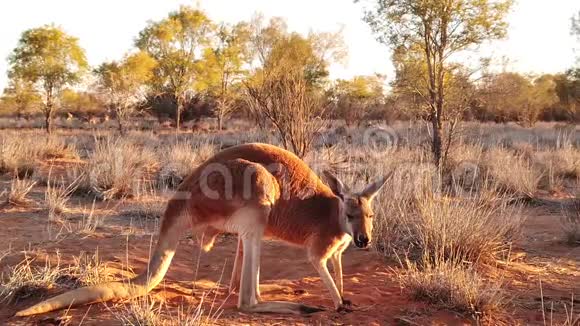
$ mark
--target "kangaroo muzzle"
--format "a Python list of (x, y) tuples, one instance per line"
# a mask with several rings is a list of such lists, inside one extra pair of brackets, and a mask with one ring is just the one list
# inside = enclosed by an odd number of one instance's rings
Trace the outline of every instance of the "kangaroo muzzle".
[(370, 242), (370, 241), (369, 237), (364, 234), (360, 233), (355, 235), (354, 240), (355, 245), (359, 248), (366, 248), (369, 246)]

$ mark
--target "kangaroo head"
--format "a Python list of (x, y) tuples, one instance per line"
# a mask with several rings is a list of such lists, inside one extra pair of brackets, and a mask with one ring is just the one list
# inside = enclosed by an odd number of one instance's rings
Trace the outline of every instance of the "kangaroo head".
[(385, 183), (388, 178), (382, 177), (376, 181), (368, 185), (361, 192), (352, 192), (331, 172), (325, 171), (324, 173), (328, 184), (336, 196), (341, 199), (340, 219), (343, 223), (344, 231), (352, 237), (356, 246), (360, 248), (366, 248), (370, 244), (372, 239), (373, 219), (374, 215), (372, 207), (372, 202), (375, 196)]

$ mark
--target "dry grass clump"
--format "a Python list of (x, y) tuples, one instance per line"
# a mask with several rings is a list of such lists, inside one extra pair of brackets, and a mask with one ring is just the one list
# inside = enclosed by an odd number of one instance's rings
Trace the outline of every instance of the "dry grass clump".
[(94, 200), (91, 209), (89, 210), (85, 208), (83, 211), (81, 218), (78, 225), (78, 229), (80, 233), (87, 234), (92, 234), (100, 227), (102, 223), (102, 219), (99, 215), (95, 214), (95, 202)]
[(6, 173), (10, 173), (21, 178), (33, 175), (35, 167), (35, 163), (39, 155), (38, 146), (33, 139), (19, 136), (15, 134), (6, 135), (0, 139), (0, 174)]
[(354, 164), (356, 164), (355, 159), (351, 154), (350, 148), (342, 144), (339, 144), (321, 148), (316, 151), (311, 151), (304, 159), (307, 164), (315, 171), (318, 172), (326, 170), (332, 171), (336, 173), (349, 169)]
[(35, 260), (29, 257), (25, 257), (25, 259), (17, 265), (11, 268), (7, 276), (2, 276), (2, 282), (0, 286), (0, 302), (16, 303), (24, 299), (43, 297), (47, 294), (49, 289), (53, 288), (57, 281), (63, 274), (63, 269), (59, 263), (52, 266), (48, 260), (44, 266), (36, 266), (31, 263)]
[(141, 147), (127, 141), (116, 139), (107, 138), (97, 143), (95, 149), (89, 158), (87, 164), (82, 166), (83, 172), (86, 178), (84, 182), (90, 190), (103, 200), (115, 199), (134, 196), (138, 193), (140, 185), (156, 171), (157, 167), (157, 158), (153, 152), (145, 147)]
[[(221, 314), (222, 311), (219, 307), (212, 315), (211, 310), (208, 314), (204, 314), (203, 305), (206, 296), (202, 295), (200, 302), (194, 306), (189, 306), (185, 310), (183, 306), (179, 306), (176, 317), (171, 316), (170, 320), (169, 325), (182, 326), (212, 325), (216, 324), (217, 321)], [(212, 306), (213, 309), (213, 303)]]
[(517, 199), (529, 200), (533, 199), (539, 183), (541, 175), (528, 160), (521, 155), (513, 154), (507, 150), (500, 148), (492, 148), (485, 153), (481, 164), (482, 172), (492, 187), (499, 191), (510, 195)]
[[(466, 194), (461, 197), (453, 197), (440, 193), (429, 192), (429, 186), (418, 186), (409, 185), (409, 181), (400, 181), (398, 186), (392, 184), (385, 187), (388, 191), (398, 192), (400, 188), (402, 194), (392, 199), (382, 201), (378, 211), (380, 216), (376, 224), (375, 236), (377, 249), (389, 255), (394, 252), (398, 255), (410, 257), (415, 260), (435, 252), (440, 252), (447, 258), (459, 256), (465, 261), (489, 263), (505, 257), (512, 241), (519, 231), (524, 219), (519, 213), (519, 206), (509, 204), (512, 198), (489, 191)], [(386, 199), (391, 194), (386, 194)]]
[(566, 205), (562, 207), (561, 225), (565, 236), (565, 240), (569, 245), (573, 245), (575, 246), (580, 245), (580, 198), (576, 198)]
[(69, 273), (75, 276), (78, 280), (78, 286), (90, 286), (109, 282), (114, 280), (113, 276), (109, 271), (106, 263), (101, 262), (98, 251), (91, 255), (82, 251), (77, 257), (73, 257), (74, 263), (69, 268)]
[(28, 179), (21, 179), (16, 177), (12, 179), (11, 184), (10, 190), (8, 194), (7, 200), (6, 204), (13, 206), (22, 206), (20, 207), (28, 206), (32, 201), (27, 197), (31, 190), (36, 185), (35, 181)]
[(534, 158), (535, 162), (546, 169), (550, 169), (556, 177), (575, 179), (580, 178), (580, 151), (572, 147), (565, 148), (542, 152), (536, 152)]
[(184, 142), (174, 144), (167, 148), (161, 155), (162, 160), (161, 164), (162, 166), (159, 172), (158, 179), (159, 184), (166, 187), (173, 188), (179, 185), (184, 178), (188, 175), (200, 164), (215, 154), (215, 147), (209, 143), (203, 142), (196, 142), (192, 143), (188, 142)]
[(148, 326), (152, 325), (175, 326), (189, 326), (216, 325), (219, 318), (223, 312), (222, 307), (223, 303), (217, 307), (216, 296), (212, 300), (208, 311), (204, 310), (203, 306), (207, 299), (207, 294), (203, 293), (199, 302), (193, 305), (187, 305), (187, 308), (179, 306), (176, 314), (171, 311), (161, 302), (157, 302), (149, 296), (140, 297), (133, 299), (127, 304), (120, 306), (120, 309), (110, 309), (116, 319), (120, 321), (122, 325), (133, 326)]
[(75, 144), (68, 144), (61, 138), (55, 137), (57, 136), (47, 137), (46, 141), (42, 141), (40, 152), (40, 157), (44, 159), (71, 159), (78, 160), (80, 157), (76, 148)]
[(50, 221), (54, 221), (58, 220), (60, 216), (68, 211), (67, 205), (73, 192), (74, 192), (77, 186), (76, 182), (71, 183), (67, 186), (63, 183), (56, 185), (52, 184), (49, 180), (45, 193), (45, 199), (44, 201), (45, 207), (48, 212), (48, 216)]
[[(185, 310), (183, 306), (178, 307), (176, 315), (167, 310), (165, 305), (161, 302), (157, 302), (149, 296), (140, 297), (132, 300), (120, 309), (110, 309), (115, 317), (122, 325), (131, 326), (150, 326), (154, 325), (173, 326), (190, 326), (215, 325), (222, 312), (221, 308), (218, 308), (214, 311), (205, 312), (203, 308), (203, 304), (206, 296), (202, 295), (200, 302), (193, 306), (189, 306)], [(212, 302), (212, 309), (214, 304), (216, 302)]]
[(420, 300), (462, 313), (468, 313), (477, 319), (494, 313), (502, 308), (507, 300), (499, 284), (491, 284), (477, 272), (477, 266), (481, 264), (492, 265), (496, 260), (507, 258), (512, 241), (517, 235), (523, 222), (519, 205), (513, 205), (510, 197), (485, 187), (472, 192), (446, 192), (435, 169), (424, 166), (416, 165), (396, 170), (392, 178), (388, 180), (377, 200), (377, 204), (373, 242), (377, 250), (389, 256), (404, 257), (403, 271), (399, 274), (401, 285), (414, 299)]
[(76, 164), (70, 165), (66, 170), (66, 175), (63, 179), (72, 184), (73, 182), (76, 186), (73, 192), (73, 195), (80, 196), (85, 196), (93, 194), (93, 190), (91, 186), (88, 174), (87, 164), (84, 162)]
[(462, 266), (460, 262), (455, 262), (447, 260), (440, 260), (435, 262), (425, 259), (420, 266), (416, 263), (406, 260), (406, 270), (399, 274), (401, 285), (415, 300), (423, 301), (461, 313), (466, 313), (477, 319), (491, 315), (495, 312), (501, 311), (507, 300), (499, 284), (484, 279), (471, 267)]
[(121, 312), (114, 312), (116, 318), (120, 321), (122, 325), (129, 326), (148, 326), (165, 325), (162, 312), (163, 304), (156, 302), (148, 296), (137, 298), (130, 301)]
[(216, 313), (212, 315), (205, 315), (202, 306), (204, 299), (203, 295), (201, 301), (196, 305), (185, 310), (182, 306), (179, 307), (176, 315), (172, 315), (161, 302), (157, 302), (148, 296), (143, 297), (136, 298), (131, 301), (121, 309), (111, 310), (116, 318), (122, 325), (131, 326), (150, 326), (154, 325), (173, 326), (189, 326), (214, 325), (220, 313)]
[(24, 136), (17, 134), (6, 134), (0, 140), (0, 173), (11, 173), (20, 177), (31, 176), (35, 170), (35, 165), (38, 159), (52, 159), (56, 158), (75, 159), (79, 159), (79, 155), (74, 144), (68, 144), (61, 138), (54, 136), (49, 137), (32, 135)]
[(417, 195), (416, 204), (417, 213), (414, 227), (417, 238), (417, 244), (423, 253), (442, 251), (446, 257), (459, 256), (465, 261), (476, 262), (491, 262), (505, 257), (512, 241), (520, 229), (523, 221), (517, 207), (509, 206), (509, 198), (488, 192), (459, 198), (451, 198), (434, 194)]
[(83, 286), (92, 285), (112, 280), (112, 276), (108, 271), (105, 265), (100, 262), (98, 258), (98, 253), (92, 256), (82, 253), (79, 257), (75, 257), (73, 265), (63, 266), (60, 261), (60, 256), (57, 251), (56, 258), (56, 263), (51, 263), (48, 256), (44, 264), (39, 266), (34, 264), (35, 259), (27, 256), (18, 264), (10, 269), (7, 275), (2, 275), (0, 287), (0, 302), (15, 303), (31, 298), (41, 298), (47, 295), (49, 291), (54, 288), (70, 289)]
[(462, 143), (454, 147), (447, 158), (442, 170), (442, 181), (444, 185), (448, 187), (451, 186), (469, 191), (479, 189), (482, 185), (483, 177), (480, 166), (483, 155), (483, 149), (481, 145), (477, 144), (468, 144)]

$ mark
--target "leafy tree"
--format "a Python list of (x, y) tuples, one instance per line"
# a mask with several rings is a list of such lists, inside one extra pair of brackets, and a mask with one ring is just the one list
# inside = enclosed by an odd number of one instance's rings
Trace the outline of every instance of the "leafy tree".
[(158, 94), (170, 93), (176, 102), (176, 127), (178, 132), (180, 128), (180, 120), (184, 105), (187, 100), (195, 90), (196, 83), (200, 68), (200, 61), (203, 48), (209, 44), (214, 27), (211, 21), (204, 12), (183, 5), (178, 11), (172, 12), (163, 20), (156, 22), (151, 22), (139, 35), (136, 42), (136, 46), (147, 53), (158, 62), (154, 72), (154, 77), (151, 81), (151, 84)]
[(349, 80), (337, 80), (335, 84), (330, 90), (328, 95), (334, 103), (336, 112), (338, 116), (345, 120), (346, 124), (349, 125), (356, 121), (360, 121), (368, 112), (371, 107), (380, 104), (384, 101), (384, 91), (383, 86), (385, 77), (376, 75), (370, 76), (356, 76)]
[(277, 130), (284, 148), (291, 150), (299, 157), (304, 157), (310, 150), (316, 133), (322, 126), (321, 116), (324, 111), (319, 94), (311, 90), (303, 70), (293, 70), (289, 69), (283, 74), (266, 70), (260, 73), (250, 82), (245, 84), (247, 93), (246, 99), (249, 106), (257, 116), (270, 122)]
[(555, 90), (561, 104), (566, 110), (566, 118), (571, 121), (580, 121), (580, 68), (567, 70), (567, 73), (556, 76), (554, 80), (556, 84), (555, 86)]
[(244, 98), (250, 113), (260, 127), (264, 128), (266, 123), (271, 123), (276, 129), (285, 148), (293, 151), (299, 156), (304, 156), (310, 149), (315, 134), (321, 126), (319, 117), (325, 110), (322, 99), (323, 91), (321, 86), (325, 84), (328, 73), (328, 65), (334, 60), (339, 61), (345, 54), (341, 33), (311, 33), (306, 37), (296, 33), (288, 33), (284, 19), (272, 18), (266, 26), (260, 16), (251, 21), (250, 45), (252, 50), (254, 66), (249, 77), (243, 81), (245, 91)]
[(325, 82), (328, 75), (328, 66), (332, 60), (338, 60), (345, 51), (341, 50), (343, 43), (339, 34), (334, 34), (336, 39), (331, 39), (330, 34), (321, 34), (311, 33), (306, 37), (296, 33), (288, 33), (282, 19), (272, 19), (266, 27), (259, 18), (252, 22), (251, 44), (256, 58), (260, 66), (254, 68), (250, 77), (244, 81), (246, 103), (257, 122), (262, 126), (265, 120), (272, 124), (276, 129), (284, 147), (301, 157), (307, 154), (311, 147), (315, 134), (321, 126), (320, 116), (326, 110), (321, 101), (322, 95), (322, 86)]
[(254, 55), (259, 66), (263, 67), (270, 56), (271, 52), (278, 40), (288, 34), (287, 25), (284, 19), (280, 17), (274, 17), (269, 20), (268, 25), (264, 25), (264, 18), (260, 15), (256, 15), (250, 23), (250, 27), (251, 31), (250, 40), (251, 51)]
[(218, 27), (216, 33), (213, 47), (206, 48), (201, 66), (200, 76), (200, 84), (197, 89), (205, 89), (207, 94), (216, 100), (216, 106), (214, 111), (217, 118), (218, 125), (218, 129), (221, 130), (223, 121), (233, 112), (239, 93), (240, 82), (247, 74), (247, 70), (243, 67), (250, 61), (249, 41), (250, 33), (249, 26), (243, 22), (233, 26), (223, 24)]
[(78, 91), (68, 88), (63, 90), (60, 97), (61, 107), (69, 113), (69, 116), (79, 116), (87, 119), (92, 116), (103, 112), (103, 104), (96, 93), (85, 91)]
[(575, 35), (580, 38), (580, 10), (576, 15), (572, 16), (571, 21), (571, 31), (573, 35)]
[[(567, 120), (578, 122), (580, 119), (580, 94), (580, 67), (576, 67), (567, 70), (565, 73), (555, 76), (554, 80), (555, 84), (555, 91), (559, 99), (561, 105), (565, 110), (564, 114)], [(577, 37), (577, 41), (580, 41), (580, 11), (571, 17), (571, 34)], [(580, 56), (579, 58), (577, 63), (580, 63)]]
[(137, 104), (145, 98), (144, 87), (153, 77), (153, 72), (158, 63), (145, 52), (139, 52), (134, 54), (127, 56), (120, 62), (112, 61), (101, 64), (95, 71), (98, 77), (98, 82), (110, 106), (114, 110), (118, 123), (118, 127), (121, 134), (125, 133), (124, 125), (127, 119), (135, 110)]
[(534, 79), (517, 73), (509, 72), (494, 74), (485, 77), (480, 90), (482, 103), (498, 122), (516, 121), (523, 126), (528, 127), (533, 126), (537, 121), (544, 110), (549, 107), (555, 104), (557, 100), (557, 85), (555, 77), (550, 75), (543, 75)]
[(495, 122), (504, 122), (516, 120), (518, 115), (518, 110), (524, 106), (525, 96), (531, 86), (530, 81), (524, 76), (520, 74), (512, 72), (505, 72), (503, 73), (486, 75), (483, 80), (480, 91), (480, 95), (481, 103), (494, 118)]
[(38, 106), (41, 102), (40, 97), (32, 83), (19, 79), (14, 78), (10, 80), (8, 87), (4, 91), (4, 102), (10, 109), (10, 111), (15, 112), (19, 119), (24, 114), (29, 112), (33, 108)]
[(380, 42), (387, 44), (400, 51), (404, 50), (411, 51), (419, 49), (415, 54), (420, 54), (421, 61), (426, 65), (425, 73), (422, 80), (426, 85), (427, 93), (419, 94), (428, 105), (430, 121), (433, 129), (432, 136), (432, 148), (435, 164), (440, 167), (442, 159), (442, 139), (444, 115), (446, 106), (446, 89), (445, 85), (446, 77), (449, 73), (450, 59), (453, 55), (466, 50), (487, 40), (502, 38), (506, 33), (507, 24), (504, 19), (512, 4), (513, 0), (499, 0), (495, 1), (483, 0), (372, 0), (373, 6), (365, 12), (365, 20), (370, 26)]
[(258, 17), (251, 24), (252, 28), (251, 41), (254, 54), (260, 65), (257, 70), (281, 73), (286, 69), (301, 70), (301, 74), (309, 87), (321, 87), (325, 82), (328, 75), (328, 65), (333, 62), (341, 62), (346, 56), (346, 48), (340, 31), (333, 33), (320, 33), (312, 32), (306, 37), (296, 33), (288, 33), (284, 19), (278, 18), (272, 18), (267, 26), (263, 26), (263, 21)]
[(43, 97), (43, 104), (42, 111), (44, 112), (47, 132), (51, 133), (51, 121), (59, 95), (63, 88), (68, 85), (72, 85), (78, 82), (81, 75), (88, 67), (84, 51), (78, 43), (78, 39), (68, 35), (60, 28), (50, 25), (28, 30), (23, 33), (16, 47), (9, 58), (11, 79), (19, 79), (34, 84)]
[[(392, 55), (395, 68), (395, 78), (392, 84), (393, 92), (399, 102), (406, 103), (399, 108), (407, 116), (430, 120), (434, 109), (429, 100), (429, 68), (424, 59), (424, 51), (416, 44), (409, 49), (404, 46), (397, 47)], [(456, 63), (448, 63), (443, 81), (443, 91), (445, 95), (445, 108), (442, 112), (440, 137), (443, 162), (458, 139), (459, 130), (459, 122), (465, 115), (474, 100), (477, 90), (471, 79), (472, 72), (463, 65)]]
[(543, 75), (534, 79), (525, 90), (524, 94), (520, 95), (523, 97), (523, 105), (518, 112), (518, 116), (517, 119), (520, 124), (525, 127), (532, 127), (538, 120), (543, 111), (547, 108), (555, 104), (557, 100), (556, 85), (553, 75)]

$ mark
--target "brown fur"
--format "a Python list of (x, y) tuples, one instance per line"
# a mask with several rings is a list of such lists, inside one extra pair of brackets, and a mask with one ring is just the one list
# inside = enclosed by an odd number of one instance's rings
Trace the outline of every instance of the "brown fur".
[[(245, 144), (221, 151), (200, 166), (183, 181), (174, 197), (169, 202), (163, 218), (156, 248), (146, 271), (133, 279), (125, 282), (113, 282), (71, 291), (45, 301), (17, 313), (18, 317), (36, 314), (81, 304), (131, 298), (144, 295), (157, 285), (164, 276), (176, 249), (179, 238), (187, 223), (191, 223), (194, 231), (203, 231), (205, 235), (202, 244), (205, 250), (210, 250), (216, 236), (221, 232), (236, 232), (241, 237), (238, 255), (242, 255), (242, 240), (255, 244), (259, 262), (259, 241), (263, 235), (306, 247), (311, 260), (331, 292), (336, 308), (342, 308), (342, 274), (337, 274), (338, 289), (327, 275), (326, 262), (329, 258), (340, 268), (340, 255), (350, 242), (345, 232), (344, 212), (355, 214), (361, 218), (361, 225), (368, 224), (371, 197), (368, 193), (355, 198), (345, 197), (346, 205), (342, 201), (343, 194), (329, 189), (306, 164), (292, 153), (271, 145), (263, 144)], [(249, 311), (262, 312), (284, 312), (299, 313), (316, 311), (303, 305), (281, 302), (259, 303), (258, 280), (259, 266), (249, 265), (253, 261), (251, 253), (244, 261), (244, 272), (240, 272), (241, 259), (237, 259), (233, 279), (242, 279), (238, 307)], [(370, 227), (364, 226), (355, 231), (367, 233), (370, 239)], [(375, 186), (372, 195), (380, 188)], [(255, 286), (255, 291), (247, 286)], [(208, 196), (208, 190), (214, 194)]]

